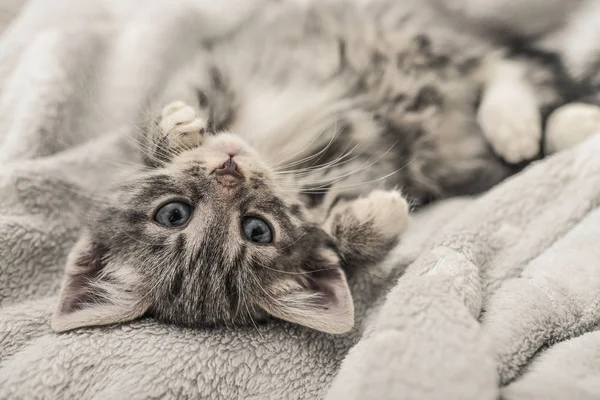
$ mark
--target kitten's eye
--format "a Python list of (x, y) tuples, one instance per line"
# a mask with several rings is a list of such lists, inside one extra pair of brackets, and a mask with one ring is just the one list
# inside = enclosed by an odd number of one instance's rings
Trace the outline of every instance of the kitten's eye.
[(154, 217), (155, 221), (162, 226), (167, 228), (180, 227), (186, 224), (191, 217), (192, 211), (192, 207), (187, 203), (180, 201), (174, 201), (164, 205), (157, 210)]
[(263, 220), (259, 218), (255, 217), (247, 217), (242, 220), (242, 230), (244, 235), (246, 239), (252, 242), (259, 243), (271, 243), (273, 236), (272, 231), (269, 225)]

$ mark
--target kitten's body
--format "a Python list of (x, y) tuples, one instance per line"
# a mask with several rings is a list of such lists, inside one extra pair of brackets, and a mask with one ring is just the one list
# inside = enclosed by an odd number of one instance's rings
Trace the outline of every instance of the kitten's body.
[[(210, 43), (199, 59), (181, 68), (162, 100), (185, 99), (194, 109), (177, 102), (164, 110), (159, 123), (147, 124), (146, 169), (114, 189), (113, 205), (100, 207), (98, 216), (71, 255), (60, 307), (52, 323), (57, 330), (129, 320), (148, 312), (163, 321), (194, 326), (244, 323), (270, 315), (332, 333), (346, 332), (352, 326), (353, 308), (344, 273), (381, 260), (407, 226), (407, 205), (398, 192), (375, 190), (397, 188), (416, 204), (446, 196), (480, 192), (506, 177), (513, 170), (494, 155), (488, 143), (509, 161), (518, 162), (537, 155), (541, 134), (540, 108), (557, 106), (566, 100), (555, 83), (556, 74), (534, 59), (502, 58), (500, 49), (469, 33), (447, 26), (428, 8), (409, 0), (402, 6), (392, 2), (376, 2), (354, 7), (337, 2), (290, 10), (288, 5), (277, 6), (224, 42)], [(252, 243), (243, 224), (254, 217), (261, 217), (272, 232), (269, 243)], [(157, 214), (172, 204), (182, 208), (162, 226)], [(191, 213), (182, 225), (169, 225), (169, 220)], [(214, 135), (204, 138), (202, 120)], [(217, 133), (226, 130), (236, 135)]]
[[(479, 192), (499, 181), (513, 171), (492, 154), (477, 120), (476, 110), (483, 91), (497, 68), (503, 69), (499, 49), (467, 32), (458, 32), (456, 27), (446, 27), (422, 5), (412, 12), (403, 7), (368, 6), (356, 8), (328, 3), (290, 11), (286, 5), (240, 32), (237, 37), (224, 43), (217, 43), (193, 65), (183, 68), (189, 78), (184, 85), (199, 91), (203, 104), (198, 106), (198, 113), (208, 120), (211, 131), (229, 130), (237, 133), (273, 163), (283, 160), (288, 164), (327, 148), (322, 157), (293, 165), (294, 168), (321, 165), (347, 154), (342, 165), (303, 177), (302, 184), (309, 187), (345, 173), (351, 174), (335, 184), (331, 193), (340, 193), (335, 186), (346, 187), (392, 175), (367, 187), (356, 186), (356, 192), (363, 193), (382, 184), (401, 187), (405, 194), (418, 203), (444, 196)], [(513, 80), (521, 85), (519, 74), (525, 75), (535, 67), (537, 71), (535, 92), (528, 87), (515, 94), (499, 94), (503, 99), (494, 101), (483, 122), (491, 120), (487, 127), (494, 146), (508, 161), (519, 162), (537, 155), (541, 133), (539, 109), (559, 104), (562, 100), (553, 88), (550, 70), (539, 63), (512, 60)], [(504, 147), (516, 138), (530, 141), (513, 149)], [(198, 104), (191, 94), (187, 94), (188, 104)], [(181, 99), (184, 95), (178, 91), (169, 100)], [(376, 157), (375, 168), (360, 168), (373, 162)], [(514, 132), (497, 133), (494, 129)]]

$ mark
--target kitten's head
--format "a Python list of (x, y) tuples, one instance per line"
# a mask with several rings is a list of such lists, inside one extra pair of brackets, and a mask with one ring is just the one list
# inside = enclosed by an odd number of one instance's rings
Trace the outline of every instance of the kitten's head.
[(351, 329), (354, 321), (353, 304), (334, 239), (319, 227), (305, 221), (303, 206), (295, 200), (287, 200), (284, 192), (273, 183), (272, 174), (256, 153), (233, 134), (209, 136), (201, 146), (178, 153), (138, 173), (115, 188), (113, 199), (96, 210), (88, 228), (70, 254), (58, 309), (53, 317), (52, 327), (59, 332), (84, 326), (103, 325), (131, 320), (144, 315), (151, 315), (162, 321), (188, 326), (204, 326), (246, 324), (272, 316), (330, 333), (343, 333)]

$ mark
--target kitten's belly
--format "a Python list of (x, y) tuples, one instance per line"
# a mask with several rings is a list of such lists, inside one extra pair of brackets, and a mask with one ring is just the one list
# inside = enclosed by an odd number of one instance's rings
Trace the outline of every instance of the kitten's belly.
[[(429, 29), (425, 32), (402, 26), (383, 32), (375, 19), (361, 18), (345, 11), (335, 27), (325, 24), (326, 18), (310, 20), (315, 31), (309, 32), (297, 28), (307, 23), (307, 15), (280, 20), (272, 27), (261, 32), (260, 27), (235, 45), (225, 47), (228, 63), (223, 65), (224, 75), (235, 83), (236, 109), (229, 128), (242, 136), (258, 149), (268, 163), (282, 169), (324, 167), (349, 174), (342, 179), (358, 186), (364, 182), (389, 176), (376, 183), (402, 186), (421, 199), (477, 190), (468, 187), (469, 181), (495, 182), (506, 174), (486, 146), (475, 120), (475, 111), (482, 80), (483, 56), (487, 47), (476, 39), (458, 35), (450, 37), (443, 31)], [(365, 185), (363, 190), (369, 190), (374, 185)], [(341, 156), (344, 163), (333, 162)], [(307, 173), (296, 177), (306, 179)]]

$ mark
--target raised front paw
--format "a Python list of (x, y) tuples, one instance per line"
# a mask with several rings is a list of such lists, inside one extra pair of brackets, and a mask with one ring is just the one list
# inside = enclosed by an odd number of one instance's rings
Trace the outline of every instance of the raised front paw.
[(510, 163), (517, 163), (534, 158), (540, 151), (542, 128), (541, 116), (534, 93), (526, 86), (518, 82), (507, 82), (501, 85), (495, 85), (485, 93), (477, 113), (477, 120), (486, 138), (496, 153)]
[(374, 231), (387, 239), (394, 239), (400, 236), (407, 229), (409, 221), (409, 207), (407, 202), (401, 194), (397, 191), (391, 191), (377, 190), (370, 193), (367, 197), (356, 199), (348, 205), (353, 216), (364, 226), (371, 226)]
[(362, 268), (368, 265), (376, 263), (384, 259), (399, 239), (401, 234), (407, 229), (409, 222), (409, 208), (406, 201), (398, 191), (389, 191), (377, 190), (364, 197), (342, 204), (335, 205), (324, 225), (324, 229), (336, 239), (339, 251), (342, 255), (347, 267), (347, 272), (351, 272), (355, 266)]
[[(387, 243), (396, 241), (401, 234), (407, 229), (409, 221), (409, 207), (406, 201), (398, 191), (375, 190), (365, 197), (359, 198), (347, 203), (336, 205), (325, 223), (325, 228), (338, 238), (358, 244), (365, 242), (376, 247), (380, 244), (387, 248)], [(372, 243), (380, 239), (385, 243)]]
[(160, 130), (168, 137), (170, 148), (192, 148), (201, 145), (203, 141), (205, 129), (205, 121), (197, 116), (195, 110), (190, 106), (180, 101), (176, 101), (169, 104), (163, 109), (160, 117), (159, 126)]

